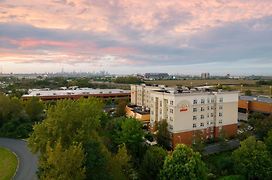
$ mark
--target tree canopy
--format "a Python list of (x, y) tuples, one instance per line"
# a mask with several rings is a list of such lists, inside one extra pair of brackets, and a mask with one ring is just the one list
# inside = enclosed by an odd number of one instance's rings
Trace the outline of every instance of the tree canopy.
[(160, 174), (161, 179), (165, 180), (178, 179), (184, 180), (191, 179), (197, 179), (202, 180), (207, 178), (207, 171), (206, 167), (204, 163), (201, 159), (201, 155), (197, 152), (195, 152), (189, 147), (183, 144), (178, 144), (172, 154), (167, 156), (163, 166), (163, 168)]

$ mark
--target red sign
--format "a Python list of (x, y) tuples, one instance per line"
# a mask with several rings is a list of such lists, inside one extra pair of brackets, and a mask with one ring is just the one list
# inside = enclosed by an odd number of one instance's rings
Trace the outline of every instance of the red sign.
[(180, 109), (180, 112), (184, 112), (188, 111), (188, 105), (182, 105)]

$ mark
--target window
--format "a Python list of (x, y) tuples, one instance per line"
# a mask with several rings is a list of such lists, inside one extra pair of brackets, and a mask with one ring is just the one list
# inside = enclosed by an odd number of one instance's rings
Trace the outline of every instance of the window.
[(173, 118), (171, 117), (168, 118), (170, 119), (168, 120), (173, 121)]
[(160, 107), (162, 107), (162, 101), (160, 101)]
[(173, 109), (170, 109), (170, 113), (173, 113)]
[(169, 129), (172, 130), (173, 130), (173, 125), (169, 125)]
[(207, 125), (209, 125), (209, 121), (207, 121)]
[(222, 117), (223, 115), (223, 113), (219, 112), (219, 117)]
[(222, 119), (220, 119), (219, 122), (219, 124), (222, 124)]
[(212, 103), (214, 103), (214, 99), (212, 97), (211, 102)]
[(173, 105), (173, 101), (170, 101), (170, 105)]
[(204, 111), (205, 110), (204, 107), (201, 107), (201, 111)]
[(152, 116), (154, 113), (152, 110), (151, 112)]
[(221, 106), (220, 104), (219, 109), (222, 110), (223, 108), (222, 104)]
[(160, 109), (160, 114), (162, 114), (162, 109)]
[(205, 99), (201, 99), (201, 104), (204, 104), (205, 103)]
[(211, 107), (207, 106), (207, 110), (210, 110), (210, 108)]
[(193, 128), (196, 128), (196, 124), (193, 124)]
[(213, 110), (213, 106), (211, 106), (211, 110)]
[(197, 116), (193, 116), (193, 120), (197, 120)]
[(210, 103), (210, 99), (208, 97), (207, 102), (208, 103)]
[(201, 115), (201, 119), (204, 119), (204, 115)]
[(193, 100), (193, 104), (197, 104), (197, 100)]
[(197, 108), (193, 108), (193, 112), (197, 112)]
[(223, 98), (222, 96), (219, 100), (219, 102), (223, 102)]
[(211, 113), (211, 117), (213, 117), (213, 113)]
[(204, 123), (201, 123), (200, 126), (203, 127), (204, 125)]
[(209, 112), (207, 115), (207, 118), (209, 118)]

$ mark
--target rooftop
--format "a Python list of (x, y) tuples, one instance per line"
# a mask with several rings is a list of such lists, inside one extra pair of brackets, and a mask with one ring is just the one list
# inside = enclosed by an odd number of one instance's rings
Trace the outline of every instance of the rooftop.
[(240, 96), (239, 99), (241, 100), (252, 101), (256, 101), (266, 103), (271, 103), (272, 105), (272, 98), (259, 96)]
[(74, 95), (82, 95), (101, 94), (115, 94), (126, 93), (130, 93), (130, 91), (129, 90), (115, 89), (101, 89), (83, 88), (76, 88), (78, 89), (59, 90), (41, 89), (35, 89), (29, 90), (29, 93), (25, 95), (22, 96), (24, 97), (43, 96), (57, 96)]

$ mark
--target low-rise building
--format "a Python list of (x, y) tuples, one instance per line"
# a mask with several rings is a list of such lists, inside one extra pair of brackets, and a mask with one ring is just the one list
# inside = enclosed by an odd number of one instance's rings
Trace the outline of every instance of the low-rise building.
[(130, 91), (126, 90), (118, 89), (102, 89), (82, 88), (69, 88), (71, 89), (61, 90), (40, 89), (36, 89), (30, 90), (28, 94), (22, 96), (22, 99), (25, 100), (34, 97), (38, 97), (42, 100), (45, 101), (50, 100), (71, 99), (77, 99), (82, 98), (95, 97), (105, 99), (110, 99), (114, 100), (119, 99), (129, 99), (131, 94)]

